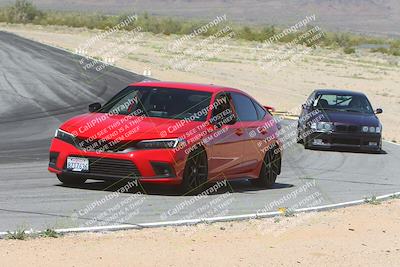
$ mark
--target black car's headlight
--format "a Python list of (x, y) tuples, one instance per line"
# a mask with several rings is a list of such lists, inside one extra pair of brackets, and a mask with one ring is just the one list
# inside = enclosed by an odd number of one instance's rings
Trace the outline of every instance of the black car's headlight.
[(362, 132), (365, 133), (381, 133), (381, 126), (376, 127), (372, 126), (362, 126)]
[(145, 140), (138, 142), (136, 145), (137, 148), (146, 149), (168, 149), (175, 148), (185, 143), (185, 140), (181, 138), (176, 138), (172, 139), (161, 139)]
[(56, 129), (55, 135), (54, 137), (68, 143), (73, 144), (75, 143), (75, 136), (73, 135), (72, 134), (60, 129), (58, 129), (57, 131)]
[(333, 123), (329, 122), (316, 122), (311, 124), (311, 129), (318, 131), (324, 131), (328, 132), (329, 131), (333, 131)]

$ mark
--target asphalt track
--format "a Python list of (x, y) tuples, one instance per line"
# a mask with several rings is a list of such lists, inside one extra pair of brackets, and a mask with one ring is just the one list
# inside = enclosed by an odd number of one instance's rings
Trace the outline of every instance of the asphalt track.
[[(130, 224), (246, 214), (258, 212), (275, 211), (279, 207), (294, 207), (301, 208), (317, 205), (331, 204), (361, 199), (368, 196), (388, 194), (400, 191), (400, 182), (398, 163), (400, 159), (400, 146), (389, 143), (383, 143), (384, 154), (372, 154), (349, 152), (309, 151), (296, 143), (284, 152), (283, 173), (278, 178), (276, 186), (272, 189), (262, 190), (253, 187), (246, 181), (232, 181), (215, 193), (200, 199), (179, 195), (174, 188), (155, 186), (141, 188), (146, 194), (138, 195), (136, 189), (131, 189), (128, 193), (116, 194), (116, 190), (125, 184), (111, 185), (107, 183), (91, 181), (80, 187), (66, 187), (61, 185), (53, 174), (48, 173), (47, 168), (48, 149), (54, 132), (63, 121), (86, 111), (88, 103), (105, 101), (129, 83), (141, 80), (145, 77), (117, 68), (109, 67), (100, 73), (94, 70), (84, 70), (79, 64), (80, 57), (61, 50), (25, 39), (9, 33), (0, 32), (0, 232), (22, 228), (28, 229), (63, 228), (84, 226), (111, 225), (123, 223)], [(286, 121), (284, 125), (291, 123)]]

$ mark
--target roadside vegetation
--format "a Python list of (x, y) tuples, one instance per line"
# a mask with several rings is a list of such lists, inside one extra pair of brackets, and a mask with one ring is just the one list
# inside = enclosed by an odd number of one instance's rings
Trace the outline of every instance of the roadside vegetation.
[(57, 238), (63, 235), (59, 233), (58, 233), (53, 229), (48, 228), (44, 231), (36, 233), (28, 232), (25, 228), (21, 227), (14, 231), (8, 231), (6, 235), (5, 234), (5, 239), (14, 240), (23, 240), (35, 238)]
[[(37, 8), (30, 2), (26, 0), (17, 0), (13, 5), (0, 8), (0, 22), (11, 23), (43, 25), (59, 25), (73, 27), (85, 27), (89, 29), (95, 29), (106, 30), (127, 19), (130, 14), (114, 15), (109, 15), (97, 13), (79, 12), (70, 12), (46, 10), (41, 10)], [(358, 46), (363, 45), (375, 45), (378, 47), (370, 48), (371, 52), (374, 52), (397, 56), (400, 56), (400, 40), (382, 38), (365, 36), (348, 33), (326, 32), (319, 44), (320, 46), (336, 49), (342, 49), (344, 53), (349, 54), (355, 53)], [(189, 34), (194, 30), (204, 25), (208, 21), (194, 20), (187, 20), (172, 18), (151, 16), (146, 13), (138, 15), (136, 20), (125, 27), (125, 30), (131, 30), (140, 26), (143, 31), (158, 34), (166, 34), (164, 35), (176, 34), (180, 35)], [(261, 42), (284, 30), (273, 25), (255, 26), (244, 26), (234, 25), (230, 23), (232, 28), (236, 34), (234, 38)], [(301, 31), (289, 34), (280, 39), (279, 42), (284, 43), (289, 43), (301, 35), (312, 27), (309, 27)], [(224, 25), (220, 25), (211, 28), (206, 32), (202, 33), (203, 36), (210, 36), (221, 30)]]
[(364, 202), (372, 205), (379, 205), (383, 202), (381, 200), (377, 199), (377, 197), (375, 196), (370, 197), (372, 198), (365, 198)]
[(6, 239), (19, 240), (24, 240), (28, 238), (29, 236), (24, 228), (20, 228), (14, 231), (8, 231), (6, 237)]

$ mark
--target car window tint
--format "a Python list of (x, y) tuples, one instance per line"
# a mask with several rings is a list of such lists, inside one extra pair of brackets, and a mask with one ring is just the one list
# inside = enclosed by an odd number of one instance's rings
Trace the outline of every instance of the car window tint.
[(136, 90), (135, 91), (131, 91), (125, 94), (121, 94), (119, 97), (114, 99), (112, 105), (113, 103), (113, 107), (109, 110), (109, 112), (117, 114), (128, 114), (130, 109), (131, 110), (135, 108), (139, 111), (137, 113), (141, 114), (143, 113), (143, 109), (138, 108), (138, 101), (137, 101), (140, 97), (140, 92)]
[(252, 101), (248, 97), (238, 93), (232, 93), (232, 96), (236, 112), (238, 116), (238, 120), (241, 121), (254, 121), (258, 120), (258, 118), (257, 113)]
[(212, 116), (217, 116), (217, 115), (222, 113), (227, 110), (230, 110), (229, 100), (228, 96), (224, 93), (220, 93), (215, 99), (214, 104), (215, 105), (213, 109)]
[(263, 119), (266, 114), (266, 110), (261, 106), (257, 103), (253, 101), (252, 101), (256, 109), (258, 114), (258, 118), (259, 120)]
[(104, 105), (102, 112), (123, 115), (144, 115), (150, 117), (177, 119), (183, 119), (199, 121), (205, 121), (206, 119), (211, 98), (211, 93), (207, 92), (195, 91), (183, 89), (148, 87), (141, 87), (131, 86), (123, 90)]
[(329, 103), (328, 104), (332, 106), (332, 105), (336, 105), (337, 98), (336, 95), (322, 95), (320, 98), (320, 100), (325, 100)]
[(218, 125), (229, 124), (230, 121), (235, 117), (233, 112), (232, 111), (231, 106), (231, 102), (229, 94), (225, 93), (220, 93), (215, 99), (214, 103), (213, 104), (213, 110), (211, 120), (212, 123)]
[(322, 94), (324, 95), (319, 95), (318, 99), (314, 106), (318, 106), (320, 108), (327, 108), (340, 110), (344, 111), (361, 112), (372, 113), (373, 111), (371, 106), (368, 100), (365, 96), (359, 95), (346, 95), (326, 94)]
[(315, 97), (315, 93), (313, 92), (309, 97), (306, 102), (306, 104), (305, 102), (306, 106), (312, 106), (314, 103)]

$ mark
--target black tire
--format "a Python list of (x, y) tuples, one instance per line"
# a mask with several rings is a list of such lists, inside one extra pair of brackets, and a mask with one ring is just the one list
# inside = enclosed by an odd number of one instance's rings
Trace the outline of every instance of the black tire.
[(57, 177), (59, 180), (61, 182), (66, 185), (80, 185), (85, 183), (87, 179), (78, 176), (65, 174), (58, 174)]
[(204, 187), (207, 181), (208, 177), (208, 164), (206, 152), (202, 149), (197, 149), (190, 154), (187, 160), (185, 167), (183, 176), (183, 180), (181, 186), (182, 193), (185, 194), (194, 195), (200, 193)]
[(305, 135), (303, 140), (303, 144), (305, 149), (310, 149), (311, 147), (310, 142), (306, 135)]
[(253, 184), (259, 187), (266, 188), (272, 188), (277, 178), (278, 174), (280, 174), (281, 162), (281, 158), (280, 154), (275, 154), (272, 150), (268, 151), (264, 157), (263, 163), (260, 171), (259, 178), (250, 180)]
[(300, 127), (298, 127), (297, 130), (297, 142), (298, 144), (302, 144), (304, 143), (302, 137), (301, 139), (302, 134), (302, 130), (301, 132)]

